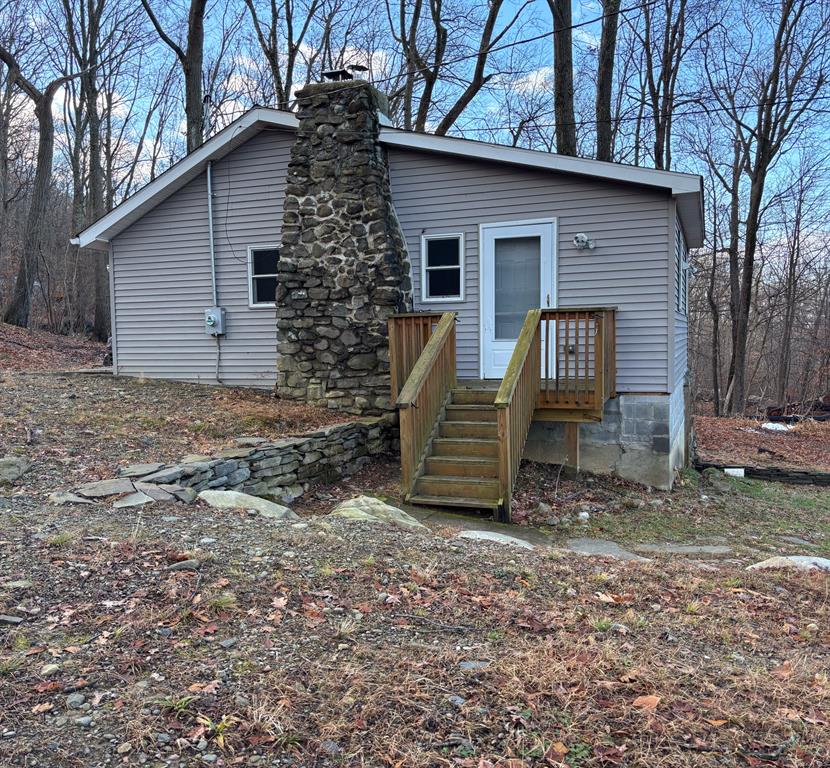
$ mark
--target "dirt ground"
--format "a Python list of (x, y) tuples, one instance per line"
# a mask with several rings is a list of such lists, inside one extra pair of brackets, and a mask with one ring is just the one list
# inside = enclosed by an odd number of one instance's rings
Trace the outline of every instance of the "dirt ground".
[(694, 423), (698, 454), (703, 461), (737, 466), (776, 467), (830, 472), (830, 421), (821, 422), (809, 420), (794, 424), (788, 431), (772, 431), (762, 428), (763, 421), (746, 418), (731, 418), (707, 416), (695, 416)]
[[(365, 492), (396, 500), (397, 465), (382, 461), (343, 483), (314, 489), (295, 504), (301, 523), (282, 523), (194, 504), (158, 503), (142, 510), (114, 510), (111, 504), (55, 506), (45, 501), (49, 493), (113, 474), (117, 465), (168, 459), (225, 445), (238, 435), (276, 436), (316, 426), (331, 415), (287, 406), (257, 393), (95, 377), (5, 374), (0, 409), (0, 452), (25, 455), (33, 465), (14, 487), (0, 488), (0, 613), (23, 619), (19, 624), (0, 623), (0, 766), (459, 766), (467, 768), (558, 766), (830, 766), (830, 578), (826, 574), (744, 570), (747, 563), (796, 546), (826, 553), (830, 534), (828, 492), (736, 480), (715, 489), (693, 472), (669, 495), (610, 480), (563, 481), (554, 468), (525, 464), (517, 497), (517, 521), (544, 531), (552, 546), (528, 550), (455, 538), (456, 527), (446, 520), (422, 534), (326, 516), (335, 500)], [(576, 534), (623, 541), (727, 541), (733, 549), (727, 557), (662, 557), (639, 563), (576, 555), (557, 546)], [(803, 537), (803, 544), (782, 544), (785, 533)]]
[(106, 345), (78, 336), (65, 336), (30, 329), (26, 329), (0, 322), (0, 371), (38, 371), (69, 370), (98, 367), (102, 365), (106, 352)]

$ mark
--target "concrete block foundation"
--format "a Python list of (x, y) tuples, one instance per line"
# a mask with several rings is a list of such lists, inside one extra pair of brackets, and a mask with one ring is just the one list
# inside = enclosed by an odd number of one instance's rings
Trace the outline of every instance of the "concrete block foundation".
[[(683, 411), (683, 389), (679, 387), (673, 395), (636, 395), (622, 394), (606, 403), (602, 422), (580, 423), (580, 469), (597, 474), (611, 474), (656, 488), (671, 489), (676, 470), (686, 465)], [(564, 424), (559, 422), (537, 422), (532, 423), (523, 458), (544, 463), (561, 464), (565, 457)]]

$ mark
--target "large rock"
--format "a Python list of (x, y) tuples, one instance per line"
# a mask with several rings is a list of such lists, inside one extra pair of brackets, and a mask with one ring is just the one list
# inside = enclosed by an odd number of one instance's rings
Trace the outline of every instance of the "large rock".
[(329, 515), (354, 520), (385, 523), (410, 531), (428, 531), (429, 529), (413, 517), (402, 510), (373, 497), (363, 495), (343, 502), (334, 507)]
[(792, 556), (775, 556), (754, 564), (747, 567), (747, 570), (784, 569), (807, 570), (819, 570), (830, 572), (830, 559), (815, 556), (797, 555)]
[(15, 483), (29, 468), (29, 463), (25, 458), (18, 456), (8, 455), (0, 458), (0, 485)]
[(222, 509), (254, 509), (261, 515), (272, 519), (292, 521), (300, 520), (298, 516), (289, 508), (261, 498), (237, 491), (217, 490), (204, 490), (198, 494), (198, 498), (205, 502), (212, 507)]
[(534, 549), (533, 545), (528, 541), (512, 536), (492, 531), (480, 530), (466, 530), (458, 534), (458, 538), (470, 539), (471, 540), (492, 542), (507, 545), (514, 546), (530, 550)]
[(132, 481), (126, 478), (115, 478), (92, 482), (86, 484), (77, 489), (77, 492), (83, 496), (90, 498), (94, 498), (131, 493), (135, 490)]
[(703, 469), (702, 475), (711, 492), (716, 494), (727, 495), (735, 492), (735, 487), (729, 477), (721, 470), (713, 467)]

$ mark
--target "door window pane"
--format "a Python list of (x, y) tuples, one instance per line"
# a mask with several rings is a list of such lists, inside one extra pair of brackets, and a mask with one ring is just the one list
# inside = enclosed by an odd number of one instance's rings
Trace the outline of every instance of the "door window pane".
[(541, 281), (540, 272), (540, 262), (541, 246), (539, 236), (531, 237), (496, 238), (494, 244), (495, 302), (495, 339), (512, 340), (517, 339), (529, 310), (540, 306)]

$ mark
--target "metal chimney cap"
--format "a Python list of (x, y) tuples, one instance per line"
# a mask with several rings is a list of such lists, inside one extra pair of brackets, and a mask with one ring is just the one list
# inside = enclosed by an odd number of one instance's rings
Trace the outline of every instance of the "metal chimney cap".
[(342, 81), (354, 79), (352, 73), (347, 69), (337, 69), (333, 70), (322, 71), (322, 77), (327, 80), (334, 81)]

